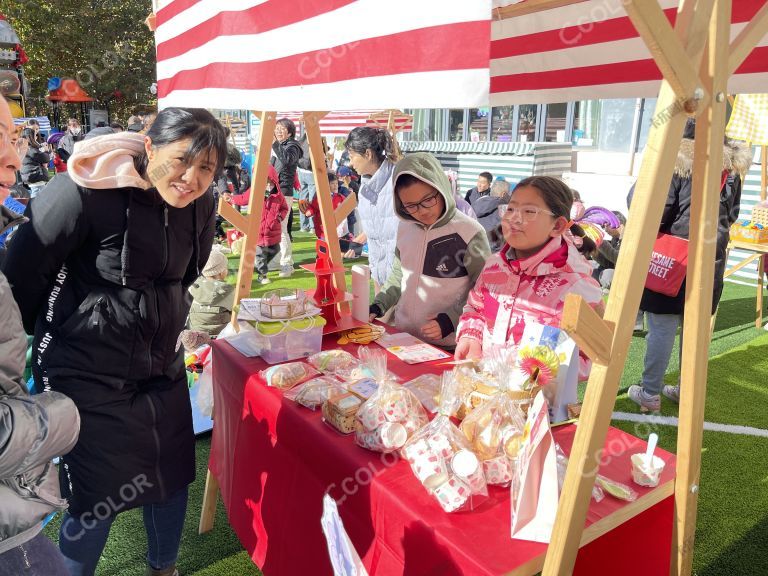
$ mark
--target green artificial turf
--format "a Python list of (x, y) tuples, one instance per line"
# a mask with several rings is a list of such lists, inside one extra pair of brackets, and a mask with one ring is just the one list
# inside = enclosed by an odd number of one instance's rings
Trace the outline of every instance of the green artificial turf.
[[(700, 576), (740, 575), (745, 576), (768, 574), (768, 473), (765, 455), (768, 451), (768, 439), (713, 432), (705, 432), (701, 484), (693, 571)], [(754, 288), (726, 283), (710, 354), (706, 417), (707, 421), (768, 428), (768, 415), (765, 410), (768, 391), (768, 334), (754, 327)], [(210, 444), (210, 434), (197, 439), (197, 478), (190, 488), (189, 506), (179, 559), (181, 576), (247, 576), (260, 574), (240, 545), (229, 526), (222, 505), (218, 506), (214, 530), (199, 537), (197, 531)], [(114, 525), (97, 574), (101, 576), (131, 576), (143, 573), (146, 542), (140, 510), (120, 514)], [(622, 392), (640, 379), (645, 343), (641, 333), (633, 338), (620, 387)], [(279, 287), (310, 289), (316, 285), (314, 275), (298, 270), (290, 279), (280, 279), (276, 270), (270, 273), (271, 284), (262, 286), (254, 282), (252, 296)], [(314, 261), (314, 235), (294, 232), (294, 258), (297, 265)], [(676, 452), (676, 427), (656, 426), (662, 448)], [(616, 426), (640, 436), (647, 436), (648, 428), (625, 422), (614, 422)], [(636, 413), (636, 406), (620, 392), (615, 410)], [(675, 383), (678, 364), (675, 350), (667, 381)], [(677, 415), (677, 406), (664, 399), (661, 414)], [(230, 282), (234, 282), (239, 258), (230, 256)], [(45, 531), (56, 539), (57, 519)], [(642, 537), (629, 544), (642, 552)], [(358, 260), (346, 261), (348, 267)]]

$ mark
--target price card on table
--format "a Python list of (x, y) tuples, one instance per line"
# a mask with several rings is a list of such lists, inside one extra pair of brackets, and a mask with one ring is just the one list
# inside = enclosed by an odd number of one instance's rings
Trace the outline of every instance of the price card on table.
[(415, 364), (451, 358), (451, 355), (442, 350), (424, 342), (413, 336), (407, 333), (383, 334), (376, 342), (378, 344), (407, 364)]

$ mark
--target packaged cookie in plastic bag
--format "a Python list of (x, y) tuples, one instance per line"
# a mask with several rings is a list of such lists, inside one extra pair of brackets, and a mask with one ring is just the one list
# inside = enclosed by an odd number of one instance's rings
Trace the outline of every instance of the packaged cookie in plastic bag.
[(333, 350), (325, 350), (307, 357), (308, 362), (313, 366), (324, 373), (339, 374), (350, 371), (360, 363), (354, 355), (344, 350), (335, 349)]
[(441, 383), (441, 377), (434, 374), (422, 374), (402, 385), (411, 391), (419, 400), (427, 411), (433, 414), (437, 412), (439, 403)]
[(450, 419), (460, 403), (459, 384), (453, 373), (447, 372), (443, 375), (438, 414), (431, 422), (416, 432), (403, 448), (401, 453), (408, 461), (415, 475), (431, 495), (435, 498), (446, 512), (466, 511), (476, 508), (488, 495), (487, 487), (481, 462), (471, 448), (466, 438)]
[(387, 371), (387, 355), (383, 350), (368, 351), (366, 364), (372, 370), (374, 379), (379, 387), (360, 408), (356, 415), (356, 442), (361, 446), (370, 450), (387, 453), (400, 449), (411, 435), (429, 421), (419, 400), (407, 389), (391, 381)]
[[(464, 420), (460, 427), (475, 453), (482, 462), (487, 482), (491, 485), (509, 486), (514, 474), (516, 461), (524, 437), (525, 419), (520, 404), (513, 401), (508, 393), (511, 384), (510, 377), (503, 377), (503, 368), (499, 364), (494, 372), (499, 377), (499, 391), (472, 411)], [(505, 357), (499, 356), (499, 362), (506, 362)]]
[(260, 374), (268, 386), (275, 387), (284, 390), (289, 389), (309, 379), (320, 375), (320, 372), (311, 366), (302, 362), (292, 362), (290, 363), (276, 365), (261, 371)]
[(341, 381), (331, 376), (319, 376), (294, 387), (285, 392), (284, 396), (289, 399), (305, 407), (315, 410), (332, 397), (346, 392), (344, 385)]

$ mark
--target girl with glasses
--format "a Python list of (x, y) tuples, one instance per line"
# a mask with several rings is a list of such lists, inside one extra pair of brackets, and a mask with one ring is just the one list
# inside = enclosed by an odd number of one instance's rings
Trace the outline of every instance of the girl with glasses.
[[(602, 296), (600, 286), (591, 276), (592, 268), (583, 255), (593, 252), (596, 244), (569, 218), (573, 200), (570, 188), (559, 179), (545, 176), (533, 176), (520, 181), (513, 191), (508, 204), (500, 208), (502, 232), (505, 242), (500, 252), (489, 259), (469, 297), (458, 327), (456, 359), (479, 358), (491, 348), (517, 344), (527, 322), (559, 327), (566, 293), (578, 293), (592, 306), (602, 313)], [(581, 357), (580, 378), (586, 378), (589, 370), (588, 359)]]

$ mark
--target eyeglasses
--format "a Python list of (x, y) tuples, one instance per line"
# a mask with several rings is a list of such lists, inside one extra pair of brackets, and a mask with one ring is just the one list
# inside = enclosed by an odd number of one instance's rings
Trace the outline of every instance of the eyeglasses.
[(1, 148), (12, 147), (20, 159), (24, 157), (28, 149), (28, 142), (26, 138), (16, 137), (12, 137), (8, 132), (0, 132), (0, 144)]
[(433, 207), (437, 204), (438, 200), (439, 193), (435, 193), (421, 200), (420, 202), (411, 204), (403, 204), (403, 209), (409, 214), (414, 214), (421, 208), (427, 209)]
[(552, 216), (556, 216), (553, 212), (534, 206), (513, 207), (505, 205), (498, 206), (498, 213), (502, 219), (510, 221), (515, 219), (516, 215), (525, 223), (535, 221), (540, 213), (544, 213)]

